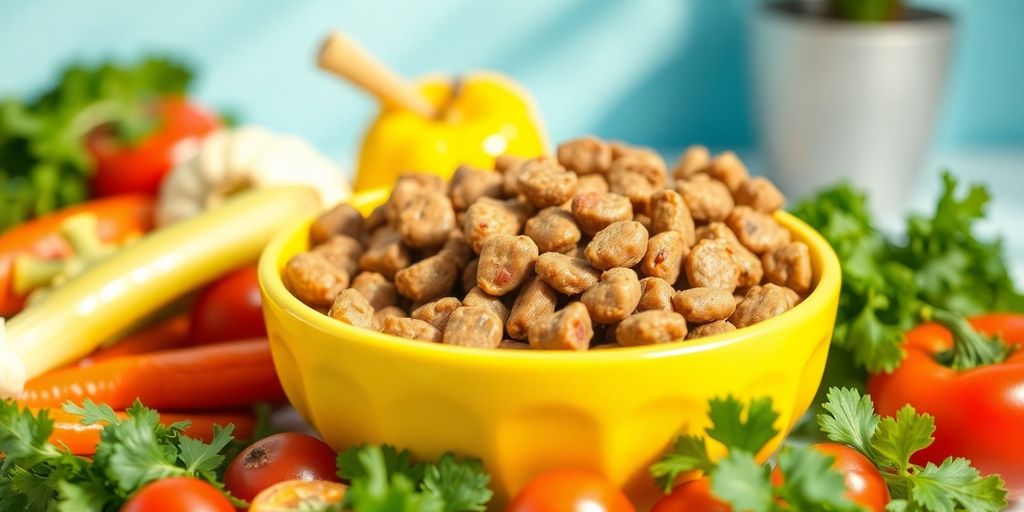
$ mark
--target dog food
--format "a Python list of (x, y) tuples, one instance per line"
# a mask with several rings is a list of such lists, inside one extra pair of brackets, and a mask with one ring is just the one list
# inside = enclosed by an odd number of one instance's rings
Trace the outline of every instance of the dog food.
[(283, 270), (284, 283), (299, 300), (341, 322), (415, 340), (488, 349), (586, 350), (666, 343), (722, 334), (772, 318), (796, 306), (814, 288), (809, 249), (774, 219), (773, 213), (785, 204), (781, 192), (766, 178), (752, 177), (737, 156), (729, 151), (713, 157), (702, 145), (688, 148), (670, 171), (656, 151), (584, 136), (561, 144), (556, 155), (526, 159), (507, 155), (497, 158), (495, 172), (460, 165), (448, 184), (431, 175), (405, 174), (399, 178), (388, 201), (365, 218), (349, 205), (338, 205), (316, 218), (308, 231), (311, 249), (290, 259)]

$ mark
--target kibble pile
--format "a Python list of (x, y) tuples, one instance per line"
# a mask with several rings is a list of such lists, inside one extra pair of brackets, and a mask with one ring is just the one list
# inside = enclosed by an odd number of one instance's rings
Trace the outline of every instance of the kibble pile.
[(556, 155), (526, 160), (505, 155), (497, 160), (495, 172), (460, 166), (448, 184), (434, 175), (410, 174), (399, 179), (388, 201), (365, 218), (349, 205), (341, 204), (319, 217), (310, 228), (311, 249), (289, 259), (283, 279), (296, 298), (341, 322), (411, 339), (472, 347), (582, 350), (669, 342), (724, 333), (774, 317), (795, 306), (811, 289), (812, 274), (808, 247), (792, 237), (771, 215), (785, 203), (782, 194), (767, 178), (750, 177), (743, 163), (730, 151), (712, 157), (704, 146), (689, 147), (669, 174), (662, 158), (655, 151), (587, 137), (560, 144)]

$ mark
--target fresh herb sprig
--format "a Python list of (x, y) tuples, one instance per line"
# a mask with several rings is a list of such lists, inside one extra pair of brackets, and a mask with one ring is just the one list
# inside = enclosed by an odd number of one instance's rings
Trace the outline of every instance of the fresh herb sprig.
[(392, 446), (361, 445), (340, 453), (337, 460), (339, 477), (350, 482), (341, 509), (368, 512), (460, 512), (483, 511), (494, 493), (487, 487), (491, 477), (483, 470), (482, 463), (476, 459), (460, 459), (449, 453), (444, 454), (435, 463), (414, 462), (410, 453), (406, 450), (399, 451)]
[[(13, 401), (0, 401), (0, 451), (4, 454), (0, 469), (0, 510), (23, 510), (28, 512), (98, 510), (116, 510), (135, 492), (150, 482), (166, 477), (185, 476), (201, 479), (224, 491), (216, 473), (225, 460), (224, 450), (232, 443), (233, 426), (214, 426), (212, 442), (206, 443), (183, 434), (189, 423), (185, 421), (165, 426), (160, 423), (158, 413), (137, 402), (126, 410), (126, 417), (120, 419), (110, 407), (87, 400), (80, 406), (68, 403), (63, 410), (82, 417), (82, 424), (104, 424), (94, 457), (91, 461), (71, 454), (65, 449), (52, 445), (49, 441), (54, 425), (46, 410), (35, 413), (21, 408)], [(246, 504), (229, 496), (239, 507)]]
[(828, 400), (823, 406), (828, 413), (817, 415), (818, 424), (831, 440), (848, 445), (862, 453), (878, 467), (886, 481), (893, 499), (886, 509), (896, 512), (913, 512), (917, 511), (950, 512), (961, 510), (976, 512), (999, 512), (1007, 507), (1007, 492), (999, 476), (983, 476), (964, 458), (946, 458), (939, 466), (930, 462), (923, 466), (911, 463), (912, 455), (933, 444), (934, 420), (930, 415), (917, 413), (912, 406), (906, 405), (892, 418), (882, 418), (876, 414), (871, 397), (849, 388), (831, 388), (827, 394)]
[(148, 111), (152, 100), (162, 96), (183, 94), (192, 78), (191, 73), (183, 64), (165, 58), (151, 57), (134, 64), (123, 66), (108, 62), (93, 66), (71, 65), (62, 72), (56, 85), (30, 101), (12, 97), (0, 100), (0, 232), (30, 217), (50, 212), (61, 207), (85, 200), (88, 194), (87, 180), (91, 172), (91, 164), (85, 148), (85, 135), (94, 128), (104, 125), (112, 127), (119, 138), (126, 141), (136, 141), (153, 129), (154, 118)]
[[(831, 244), (841, 261), (843, 284), (826, 379), (835, 384), (839, 375), (847, 375), (844, 384), (855, 385), (863, 382), (863, 370), (873, 373), (890, 372), (898, 366), (904, 355), (902, 347), (904, 332), (917, 324), (925, 307), (966, 315), (998, 310), (1024, 311), (1024, 296), (1015, 288), (1004, 259), (1001, 240), (985, 241), (974, 233), (974, 224), (983, 217), (990, 198), (985, 188), (977, 185), (970, 187), (965, 195), (958, 194), (956, 179), (948, 172), (943, 175), (943, 189), (932, 216), (914, 215), (907, 220), (906, 239), (899, 243), (887, 239), (877, 227), (868, 211), (866, 196), (846, 184), (826, 191), (799, 205), (792, 212), (817, 229)], [(852, 361), (858, 368), (847, 368)]]
[(739, 400), (731, 397), (710, 400), (708, 415), (712, 425), (704, 431), (706, 436), (724, 445), (729, 452), (717, 461), (712, 460), (703, 437), (692, 435), (681, 435), (673, 447), (660, 461), (651, 466), (651, 474), (667, 493), (680, 475), (692, 471), (699, 471), (708, 476), (712, 493), (735, 509), (756, 512), (772, 512), (798, 510), (811, 510), (852, 512), (862, 510), (845, 496), (846, 489), (843, 476), (832, 469), (833, 460), (831, 456), (812, 450), (800, 450), (784, 447), (778, 455), (778, 466), (783, 478), (781, 483), (773, 486), (770, 468), (759, 463), (756, 457), (780, 431), (774, 426), (779, 417), (768, 398), (753, 399), (746, 408)]

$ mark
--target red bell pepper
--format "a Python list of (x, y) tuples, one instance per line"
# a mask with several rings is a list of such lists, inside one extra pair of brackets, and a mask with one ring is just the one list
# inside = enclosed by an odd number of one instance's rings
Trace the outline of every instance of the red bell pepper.
[(6, 317), (18, 313), (24, 306), (26, 294), (17, 292), (13, 285), (13, 271), (17, 258), (22, 255), (28, 255), (45, 260), (65, 259), (73, 255), (72, 245), (59, 233), (64, 220), (81, 213), (92, 213), (98, 220), (96, 236), (103, 242), (120, 243), (129, 237), (142, 234), (152, 229), (155, 198), (139, 195), (126, 195), (91, 201), (75, 205), (33, 220), (12, 229), (0, 236), (0, 316)]
[(992, 313), (970, 318), (970, 325), (962, 317), (939, 311), (930, 312), (932, 322), (922, 324), (907, 333), (904, 347), (908, 355), (894, 372), (870, 376), (868, 387), (880, 414), (892, 416), (905, 404), (913, 405), (918, 411), (935, 417), (935, 443), (917, 453), (913, 462), (920, 464), (927, 462), (939, 463), (948, 456), (966, 457), (983, 473), (999, 473), (1012, 497), (1024, 497), (1024, 349), (1024, 314)]

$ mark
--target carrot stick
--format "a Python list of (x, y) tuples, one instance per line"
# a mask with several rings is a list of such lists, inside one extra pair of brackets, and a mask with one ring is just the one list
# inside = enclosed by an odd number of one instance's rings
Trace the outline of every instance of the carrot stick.
[(283, 399), (284, 395), (275, 371), (268, 342), (260, 339), (118, 357), (86, 367), (69, 367), (49, 372), (29, 381), (18, 400), (25, 406), (58, 408), (67, 400), (79, 403), (86, 398), (105, 403), (115, 410), (126, 408), (138, 398), (147, 406), (160, 410), (194, 410), (213, 409)]
[(180, 348), (187, 346), (189, 341), (189, 317), (183, 314), (172, 317), (124, 337), (113, 345), (101, 348), (79, 361), (76, 366), (84, 367), (118, 357), (141, 354)]
[[(161, 424), (167, 425), (180, 421), (188, 420), (192, 423), (184, 432), (191, 437), (207, 442), (211, 441), (213, 434), (213, 426), (234, 424), (234, 438), (247, 438), (251, 436), (256, 424), (256, 418), (252, 413), (242, 412), (207, 412), (203, 413), (160, 413)], [(53, 432), (48, 440), (56, 446), (66, 446), (71, 453), (77, 455), (94, 455), (104, 424), (82, 425), (79, 416), (67, 413), (58, 408), (48, 410), (49, 417), (54, 420)], [(118, 417), (125, 418), (126, 414), (122, 411), (116, 411)]]

